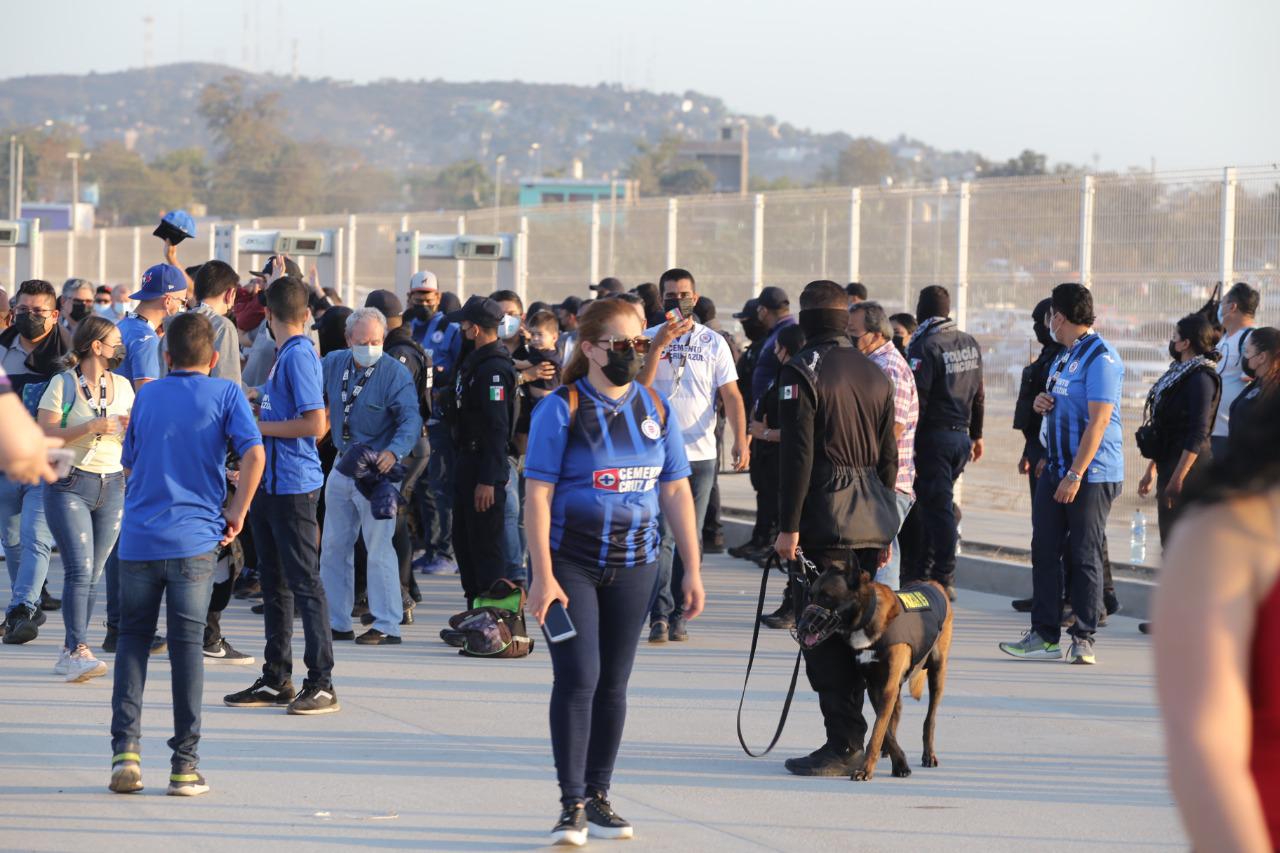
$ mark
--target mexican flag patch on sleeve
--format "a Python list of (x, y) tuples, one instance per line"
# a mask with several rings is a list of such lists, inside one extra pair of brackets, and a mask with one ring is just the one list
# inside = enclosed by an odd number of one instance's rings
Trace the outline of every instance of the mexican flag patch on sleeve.
[(780, 390), (780, 400), (791, 400), (798, 399), (798, 385), (788, 385), (782, 387)]
[(492, 385), (489, 389), (489, 401), (505, 401), (505, 388), (500, 385)]

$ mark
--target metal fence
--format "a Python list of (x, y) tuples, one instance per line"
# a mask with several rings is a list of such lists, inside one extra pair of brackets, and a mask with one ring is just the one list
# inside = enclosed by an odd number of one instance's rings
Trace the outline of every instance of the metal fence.
[[(1204, 302), (1216, 281), (1245, 280), (1264, 289), (1262, 321), (1275, 326), (1280, 317), (1274, 292), (1280, 280), (1280, 169), (1261, 167), (1117, 176), (1050, 176), (898, 188), (871, 187), (778, 192), (746, 196), (712, 196), (450, 212), (293, 217), (240, 223), (252, 227), (345, 228), (347, 270), (342, 291), (361, 299), (367, 290), (408, 286), (394, 280), (394, 238), (400, 229), (445, 234), (527, 231), (527, 297), (557, 302), (605, 275), (619, 276), (628, 286), (656, 279), (663, 269), (677, 265), (694, 271), (701, 293), (717, 301), (723, 320), (764, 284), (779, 284), (795, 295), (810, 279), (860, 280), (887, 308), (910, 311), (920, 287), (939, 282), (952, 288), (957, 319), (982, 343), (988, 394), (988, 457), (966, 474), (965, 506), (970, 512), (1027, 511), (1026, 484), (1014, 472), (1021, 445), (1010, 425), (1018, 374), (1033, 352), (1029, 311), (1059, 281), (1082, 281), (1094, 289), (1100, 331), (1116, 344), (1127, 364), (1124, 416), (1128, 435), (1137, 425), (1145, 392), (1167, 363), (1163, 345), (1175, 321)], [(104, 229), (76, 235), (45, 233), (42, 275), (56, 282), (71, 274), (111, 283), (133, 281), (161, 255), (148, 229)], [(493, 265), (444, 261), (431, 265), (444, 289), (489, 293), (496, 278)], [(1132, 512), (1141, 463), (1129, 442), (1128, 492), (1118, 511)], [(184, 261), (212, 254), (212, 238), (206, 251), (182, 249)], [(12, 272), (0, 254), (0, 275)]]

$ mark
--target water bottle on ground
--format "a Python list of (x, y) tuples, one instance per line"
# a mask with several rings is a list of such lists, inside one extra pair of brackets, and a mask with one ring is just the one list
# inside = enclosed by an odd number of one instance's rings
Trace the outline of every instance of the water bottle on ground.
[(1131, 527), (1131, 547), (1130, 562), (1139, 565), (1145, 563), (1146, 557), (1146, 521), (1145, 516), (1141, 509), (1135, 511)]

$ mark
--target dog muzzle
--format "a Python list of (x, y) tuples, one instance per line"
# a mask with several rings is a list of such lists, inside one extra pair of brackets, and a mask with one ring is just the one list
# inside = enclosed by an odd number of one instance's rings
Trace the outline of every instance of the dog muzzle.
[(833, 635), (839, 629), (840, 617), (836, 611), (811, 603), (805, 607), (793, 630), (793, 635), (803, 648), (813, 648)]

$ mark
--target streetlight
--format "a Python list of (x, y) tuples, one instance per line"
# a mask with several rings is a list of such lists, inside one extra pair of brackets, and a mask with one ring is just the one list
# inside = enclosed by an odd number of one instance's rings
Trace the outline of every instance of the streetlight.
[(91, 152), (67, 152), (66, 157), (71, 160), (72, 168), (72, 196), (71, 219), (71, 232), (78, 232), (77, 206), (79, 202), (79, 164), (82, 159), (86, 162), (91, 159)]
[(535, 177), (542, 177), (542, 172), (541, 149), (540, 143), (535, 142), (530, 145), (530, 157), (536, 157), (536, 173)]
[(495, 163), (496, 171), (494, 197), (494, 205), (495, 211), (500, 208), (502, 171), (506, 161), (506, 154), (499, 154), (496, 158)]

